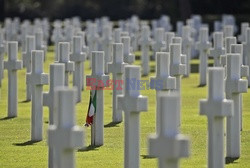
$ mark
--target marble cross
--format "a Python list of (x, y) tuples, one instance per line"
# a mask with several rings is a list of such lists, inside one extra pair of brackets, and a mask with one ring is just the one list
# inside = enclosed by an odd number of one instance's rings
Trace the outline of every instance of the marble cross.
[(120, 109), (124, 111), (124, 115), (125, 119), (124, 124), (124, 133), (125, 131), (124, 140), (125, 145), (124, 160), (124, 167), (129, 168), (139, 168), (140, 162), (139, 164), (140, 140), (140, 112), (143, 111), (147, 111), (148, 100), (147, 97), (140, 95), (140, 88), (137, 87), (137, 82), (140, 82), (140, 76), (141, 78), (140, 70), (140, 66), (128, 65), (126, 66), (125, 67), (125, 87), (124, 94), (117, 97), (118, 105), (118, 109)]
[(125, 68), (126, 63), (123, 62), (123, 44), (121, 43), (114, 43), (113, 46), (113, 58), (111, 63), (108, 63), (108, 72), (111, 73), (112, 73), (113, 82), (113, 102), (112, 111), (113, 109), (112, 118), (112, 122), (121, 122), (122, 120), (122, 110), (118, 109), (117, 106), (117, 97), (118, 95), (122, 95), (123, 89), (122, 91), (123, 83), (124, 66)]
[(86, 58), (86, 54), (83, 52), (82, 51), (82, 38), (79, 36), (74, 36), (73, 39), (72, 48), (73, 46), (72, 53), (70, 55), (70, 60), (74, 62), (75, 66), (75, 71), (73, 73), (73, 86), (76, 86), (77, 90), (77, 102), (80, 102), (82, 98), (81, 94), (83, 82), (84, 75), (83, 70), (82, 72), (84, 66), (84, 62)]
[(191, 72), (191, 62), (190, 64), (191, 58), (191, 51), (193, 43), (194, 43), (192, 38), (191, 37), (191, 27), (189, 26), (183, 26), (182, 31), (182, 52), (185, 56), (186, 54), (186, 72), (184, 76), (186, 77), (190, 77), (189, 76)]
[(123, 42), (123, 48), (124, 46), (123, 50), (124, 54), (123, 53), (124, 57), (124, 62), (129, 64), (133, 64), (133, 63), (135, 60), (135, 55), (131, 52), (130, 43), (130, 37), (128, 36), (123, 37), (121, 39), (122, 44)]
[(58, 46), (59, 52), (59, 59), (58, 63), (62, 63), (65, 64), (65, 86), (66, 86), (70, 85), (68, 84), (69, 80), (69, 73), (74, 71), (75, 70), (75, 66), (74, 62), (73, 62), (69, 60), (70, 50), (70, 44), (67, 42), (59, 42)]
[(43, 73), (43, 65), (44, 55), (43, 51), (36, 50), (32, 50), (32, 59), (31, 57), (32, 65), (32, 69), (30, 73), (27, 73), (27, 83), (30, 83), (31, 87), (31, 100), (32, 98), (31, 105), (31, 140), (34, 141), (41, 141), (43, 137), (43, 97), (42, 93), (43, 89), (43, 85), (47, 85), (48, 83), (48, 74)]
[(199, 67), (200, 81), (199, 85), (202, 86), (206, 85), (207, 73), (208, 62), (207, 64), (208, 57), (208, 53), (211, 46), (211, 44), (208, 39), (208, 28), (201, 28), (200, 31), (199, 36), (199, 40), (196, 44), (196, 49), (199, 50), (199, 56), (200, 62)]
[(102, 146), (104, 143), (104, 127), (103, 123), (104, 107), (104, 99), (103, 88), (109, 86), (108, 80), (109, 82), (109, 76), (104, 74), (104, 52), (102, 51), (93, 51), (92, 54), (92, 74), (86, 76), (86, 86), (89, 86), (91, 90), (96, 92), (96, 109), (95, 111), (93, 125), (91, 125), (91, 145), (98, 146)]
[(144, 26), (143, 28), (142, 26), (141, 36), (138, 43), (140, 44), (141, 48), (141, 58), (142, 64), (141, 62), (142, 66), (142, 74), (143, 76), (147, 76), (150, 72), (150, 68), (149, 64), (150, 60), (149, 52), (152, 39), (150, 37), (150, 28), (148, 26)]
[(8, 71), (8, 117), (17, 117), (18, 111), (18, 104), (17, 106), (18, 100), (18, 94), (17, 75), (17, 70), (21, 70), (22, 68), (22, 61), (21, 61), (17, 59), (18, 51), (18, 43), (16, 42), (8, 42), (7, 45), (7, 49), (8, 61), (4, 61), (4, 69), (7, 69)]
[(223, 44), (223, 33), (221, 32), (214, 32), (213, 35), (213, 44), (214, 44), (212, 49), (210, 49), (210, 54), (208, 54), (214, 58), (214, 67), (219, 67), (221, 66), (220, 61), (221, 56), (226, 54), (224, 53), (226, 52)]
[(55, 121), (54, 125), (50, 125), (48, 129), (48, 145), (51, 150), (49, 154), (50, 159), (49, 160), (53, 162), (53, 167), (62, 168), (75, 168), (75, 154), (74, 149), (84, 146), (84, 131), (82, 127), (76, 126), (75, 112), (76, 94), (76, 89), (72, 88), (62, 87), (57, 87), (55, 91), (54, 103)]
[(158, 102), (158, 107), (160, 114), (160, 128), (159, 132), (155, 135), (150, 135), (148, 139), (148, 151), (149, 155), (158, 158), (158, 168), (165, 168), (169, 167), (174, 168), (179, 168), (179, 159), (184, 157), (188, 157), (190, 154), (190, 142), (189, 138), (179, 133), (178, 113), (179, 107), (178, 100), (178, 96), (173, 93), (169, 94), (164, 93), (164, 94), (159, 95)]
[(226, 81), (226, 86), (225, 90), (226, 94), (226, 98), (229, 99), (233, 100), (234, 104), (234, 113), (232, 117), (227, 117), (227, 157), (234, 158), (239, 158), (240, 156), (240, 94), (244, 92), (247, 92), (247, 80), (245, 80), (241, 79), (241, 70), (240, 55), (238, 54), (228, 54), (227, 57), (227, 62), (226, 66), (227, 70)]
[[(151, 77), (150, 81), (150, 85), (151, 89), (155, 89), (156, 91), (156, 100), (158, 103), (157, 98), (159, 97), (158, 95), (162, 92), (167, 92), (167, 91), (176, 89), (176, 78), (171, 76), (170, 75), (170, 54), (166, 52), (157, 52), (156, 59), (156, 75), (155, 77)], [(159, 124), (160, 116), (160, 111), (159, 113), (158, 108), (159, 106), (157, 104), (156, 109), (156, 133), (158, 133), (160, 129), (160, 122)]]
[(225, 168), (224, 143), (224, 118), (233, 116), (233, 101), (225, 99), (224, 93), (225, 89), (224, 72), (225, 71), (223, 67), (208, 68), (208, 99), (200, 99), (200, 115), (206, 115), (208, 122), (208, 168)]

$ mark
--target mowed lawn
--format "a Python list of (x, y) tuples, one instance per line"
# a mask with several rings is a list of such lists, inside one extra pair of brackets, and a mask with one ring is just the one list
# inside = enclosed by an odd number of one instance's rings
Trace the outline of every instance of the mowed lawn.
[[(25, 102), (26, 96), (25, 69), (18, 72), (18, 117), (10, 119), (6, 118), (7, 114), (7, 71), (4, 72), (4, 78), (0, 94), (0, 168), (43, 168), (47, 167), (48, 163), (47, 129), (48, 127), (48, 108), (44, 107), (43, 111), (44, 119), (44, 136), (43, 141), (34, 143), (30, 141), (31, 113), (31, 102)], [(190, 137), (191, 143), (191, 157), (181, 160), (181, 167), (190, 168), (196, 168), (207, 167), (207, 117), (199, 115), (199, 99), (207, 97), (207, 87), (198, 87), (199, 76), (198, 73), (192, 73), (190, 77), (182, 79), (182, 90), (181, 133)], [(122, 168), (124, 159), (124, 123), (117, 124), (111, 123), (112, 119), (112, 91), (105, 89), (104, 128), (104, 146), (98, 147), (90, 147), (90, 128), (85, 128), (85, 143), (86, 149), (81, 149), (76, 152), (76, 165), (80, 168), (84, 167), (93, 168)], [(148, 96), (148, 111), (140, 113), (140, 123), (141, 129), (140, 140), (141, 144), (140, 159), (140, 164), (142, 168), (152, 168), (157, 167), (157, 159), (147, 157), (148, 135), (155, 132), (155, 90), (143, 90), (140, 94)], [(237, 160), (228, 160), (226, 167), (243, 168), (250, 167), (250, 93), (245, 93), (243, 97), (243, 130), (241, 133), (241, 157)], [(82, 93), (82, 102), (76, 105), (76, 110), (77, 124), (81, 126), (85, 125), (85, 120), (88, 106), (89, 96), (89, 91), (85, 89)], [(55, 56), (51, 50), (47, 54), (47, 60), (44, 66), (44, 72), (49, 73), (49, 64), (53, 62)], [(85, 74), (90, 74), (89, 66), (89, 62), (85, 61)], [(152, 72), (148, 77), (141, 78), (147, 80), (156, 73)], [(154, 62), (151, 62), (151, 69), (154, 69)], [(44, 86), (44, 91), (48, 91), (48, 86)], [(72, 74), (70, 80), (70, 88), (72, 85)], [(198, 61), (194, 60), (192, 63), (197, 65)], [(140, 64), (140, 61), (136, 61), (136, 64)]]

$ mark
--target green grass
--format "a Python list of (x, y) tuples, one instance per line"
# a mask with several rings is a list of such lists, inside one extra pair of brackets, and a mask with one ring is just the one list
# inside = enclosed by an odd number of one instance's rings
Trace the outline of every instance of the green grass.
[[(34, 143), (30, 142), (31, 104), (22, 102), (25, 100), (25, 70), (18, 71), (18, 117), (11, 119), (4, 119), (7, 114), (7, 71), (4, 72), (5, 77), (3, 81), (0, 96), (0, 167), (3, 168), (9, 167), (14, 168), (42, 168), (47, 167), (48, 159), (47, 135), (48, 121), (48, 108), (44, 106), (44, 140), (40, 142)], [(205, 116), (199, 116), (199, 99), (207, 97), (207, 87), (197, 87), (199, 78), (197, 73), (187, 78), (183, 78), (182, 83), (182, 119), (181, 132), (191, 138), (191, 156), (187, 159), (181, 159), (181, 167), (189, 168), (196, 168), (206, 167), (207, 161), (207, 120)], [(105, 126), (104, 131), (104, 146), (96, 148), (88, 147), (86, 151), (81, 150), (76, 153), (76, 163), (77, 167), (106, 168), (119, 168), (123, 167), (123, 154), (124, 144), (123, 139), (124, 131), (124, 127), (123, 123), (111, 127), (108, 125), (111, 121), (112, 105), (112, 98), (111, 91), (107, 90), (103, 93), (105, 94), (104, 122)], [(148, 112), (141, 113), (140, 117), (141, 121), (141, 140), (140, 163), (142, 168), (152, 168), (157, 167), (157, 159), (147, 158), (147, 138), (149, 134), (155, 132), (155, 90), (143, 90), (142, 94), (148, 96)], [(243, 125), (241, 149), (242, 153), (241, 158), (225, 166), (227, 167), (242, 168), (249, 167), (250, 161), (250, 94), (246, 93), (243, 100)], [(77, 125), (84, 125), (88, 106), (89, 95), (89, 91), (82, 91), (82, 102), (76, 105)], [(49, 63), (53, 63), (53, 52), (47, 54), (47, 60), (44, 66), (46, 74), (48, 73)], [(90, 128), (85, 128), (86, 137), (85, 142), (85, 146), (89, 146), (90, 142)], [(91, 74), (88, 68), (89, 62), (85, 62), (85, 74)], [(155, 74), (151, 73), (148, 77), (143, 77), (143, 79), (148, 79)], [(48, 91), (48, 86), (44, 86), (44, 91)], [(149, 64), (154, 67), (154, 61)], [(197, 63), (195, 59), (192, 63)], [(70, 86), (73, 86), (71, 81)], [(138, 60), (136, 64), (140, 63)]]

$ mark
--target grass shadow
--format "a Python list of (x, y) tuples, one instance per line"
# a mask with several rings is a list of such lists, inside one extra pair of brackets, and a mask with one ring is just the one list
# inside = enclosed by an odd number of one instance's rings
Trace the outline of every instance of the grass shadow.
[(236, 164), (238, 162), (234, 162), (240, 158), (236, 158), (226, 157), (225, 159), (225, 163), (228, 164)]
[(142, 155), (140, 156), (144, 159), (154, 159), (155, 157), (148, 155)]
[(90, 146), (88, 146), (84, 148), (78, 149), (78, 152), (85, 152), (99, 150), (97, 149), (101, 146), (88, 145)]
[(46, 124), (49, 124), (49, 122), (47, 121), (43, 122)]
[(149, 76), (149, 74), (145, 75), (147, 74), (143, 74), (140, 76), (145, 77)]
[(154, 66), (150, 66), (150, 72), (153, 73), (155, 72), (155, 67)]
[(120, 127), (117, 125), (121, 123), (122, 122), (111, 122), (109, 123), (105, 125), (104, 124), (104, 128), (116, 127)]
[(0, 118), (0, 122), (1, 121), (12, 119), (16, 117), (3, 117), (5, 118)]
[(27, 103), (31, 101), (32, 100), (24, 100), (22, 101), (18, 102), (20, 103)]
[(205, 85), (207, 84), (201, 84), (197, 86), (198, 88), (203, 87), (207, 86)]
[(22, 143), (13, 143), (13, 145), (18, 146), (27, 146), (32, 145), (38, 142), (41, 142), (39, 141), (34, 141), (30, 140)]

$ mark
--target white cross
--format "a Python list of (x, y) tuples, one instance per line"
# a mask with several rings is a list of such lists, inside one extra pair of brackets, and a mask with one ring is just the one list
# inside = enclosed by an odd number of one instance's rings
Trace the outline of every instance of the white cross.
[(77, 88), (77, 102), (80, 102), (82, 97), (81, 94), (83, 82), (84, 73), (83, 72), (84, 62), (86, 58), (86, 54), (83, 52), (82, 51), (82, 38), (79, 36), (74, 36), (73, 39), (73, 44), (72, 42), (73, 47), (72, 52), (70, 55), (70, 60), (74, 62), (75, 66), (75, 71), (73, 73), (73, 86), (76, 86)]
[(186, 70), (185, 77), (188, 77), (191, 71), (190, 60), (191, 62), (191, 51), (193, 43), (194, 43), (192, 38), (191, 37), (191, 27), (189, 26), (183, 26), (182, 31), (182, 52), (185, 56), (186, 54)]
[(125, 121), (124, 120), (125, 130), (125, 135), (124, 137), (125, 147), (124, 159), (125, 157), (124, 166), (124, 167), (129, 168), (139, 168), (139, 163), (140, 141), (140, 128), (139, 123), (140, 125), (140, 120), (139, 115), (141, 111), (147, 111), (148, 100), (147, 97), (140, 95), (140, 88), (138, 88), (138, 84), (136, 83), (140, 82), (140, 67), (138, 66), (129, 65), (125, 66), (125, 87), (124, 94), (117, 97), (118, 105), (118, 109), (120, 109), (124, 111)]
[(233, 37), (234, 33), (234, 29), (233, 26), (229, 25), (225, 25), (227, 26), (224, 26), (223, 30), (224, 38), (231, 37)]
[(186, 57), (186, 55), (181, 54), (181, 44), (170, 44), (170, 75), (176, 78), (176, 89), (178, 95), (179, 93), (179, 104), (180, 110), (179, 108), (180, 113), (178, 113), (179, 124), (181, 124), (181, 103), (181, 75), (187, 74), (186, 73), (186, 64), (184, 64), (182, 63), (182, 59)]
[(67, 42), (60, 42), (58, 43), (59, 55), (59, 59), (58, 63), (62, 63), (65, 64), (65, 86), (68, 86), (69, 78), (69, 73), (74, 71), (75, 70), (75, 66), (74, 62), (70, 61), (69, 58), (70, 52), (69, 54), (70, 50), (70, 44)]
[(199, 50), (199, 56), (200, 62), (199, 66), (200, 82), (200, 86), (202, 86), (206, 85), (207, 71), (207, 66), (208, 53), (211, 46), (211, 44), (208, 40), (208, 28), (201, 28), (200, 31), (199, 36), (199, 40), (196, 44), (196, 49)]
[[(87, 36), (87, 40), (89, 48), (89, 52), (91, 53), (93, 51), (98, 51), (98, 40), (99, 36), (97, 32), (97, 25), (93, 23), (90, 26), (89, 32), (88, 32)], [(92, 63), (90, 62), (92, 62), (92, 58), (90, 54), (90, 59), (88, 60), (90, 60), (89, 64), (89, 68), (91, 68)]]
[(127, 64), (123, 62), (123, 44), (121, 43), (114, 43), (113, 46), (113, 59), (112, 63), (108, 63), (108, 73), (112, 73), (113, 81), (113, 104), (112, 108), (113, 110), (112, 117), (112, 121), (115, 122), (121, 122), (122, 120), (122, 110), (119, 110), (117, 107), (117, 95), (121, 95), (123, 90), (122, 91), (123, 82), (122, 78), (123, 80), (124, 66)]
[(166, 49), (166, 44), (164, 40), (164, 29), (162, 28), (157, 28), (155, 34), (154, 40), (152, 44), (152, 48), (154, 53), (153, 56), (154, 60), (156, 56), (156, 52), (161, 52), (165, 47)]
[(238, 35), (238, 39), (241, 43), (246, 42), (246, 31), (249, 26), (249, 23), (248, 22), (245, 22), (241, 23), (241, 33), (242, 34)]
[(104, 50), (104, 59), (105, 57), (104, 61), (105, 63), (104, 62), (105, 67), (104, 65), (104, 70), (105, 74), (108, 74), (108, 67), (107, 63), (111, 61), (112, 51), (112, 27), (107, 25), (103, 29), (103, 35), (101, 39), (100, 40), (100, 45), (103, 47), (101, 47), (103, 52)]
[[(244, 43), (243, 44), (243, 63), (244, 65), (248, 65), (249, 68), (250, 66), (250, 28), (247, 28), (246, 31), (246, 39)], [(248, 76), (248, 88), (250, 85), (250, 76)]]
[(64, 41), (64, 38), (61, 31), (61, 27), (55, 27), (53, 31), (52, 37), (52, 41), (54, 41), (55, 49), (54, 48), (55, 54), (55, 61), (58, 61), (59, 59), (59, 51), (58, 47), (59, 43), (60, 42)]
[[(245, 65), (243, 65), (243, 45), (241, 44), (234, 44), (232, 45), (231, 46), (231, 53), (234, 54), (232, 53), (239, 54), (240, 56), (240, 64), (241, 72), (240, 70), (241, 77), (246, 77), (246, 79), (249, 75), (249, 67)], [(242, 120), (242, 107), (243, 97), (241, 93), (240, 98), (240, 117), (241, 121), (240, 119), (241, 131), (243, 127)]]
[(225, 99), (224, 92), (225, 91), (224, 72), (225, 71), (223, 67), (208, 68), (208, 99), (200, 99), (200, 115), (206, 115), (208, 119), (208, 168), (221, 168), (225, 167), (224, 146), (224, 117), (228, 117), (233, 115), (233, 101)]
[(160, 115), (160, 132), (155, 135), (151, 135), (148, 140), (149, 145), (148, 146), (149, 156), (153, 156), (158, 158), (158, 168), (165, 168), (169, 167), (174, 168), (179, 168), (179, 159), (183, 157), (187, 157), (190, 155), (189, 146), (189, 139), (183, 135), (179, 134), (179, 129), (178, 116), (177, 114), (179, 109), (178, 96), (173, 94), (165, 94), (160, 94), (158, 99), (159, 103), (157, 103), (159, 107), (158, 107)]
[(93, 51), (92, 54), (92, 74), (86, 76), (86, 85), (89, 86), (96, 91), (96, 112), (94, 116), (94, 119), (93, 124), (91, 127), (91, 145), (99, 146), (103, 145), (104, 141), (103, 132), (103, 126), (104, 103), (103, 88), (107, 86), (108, 86), (109, 76), (104, 74), (104, 52), (102, 51)]
[(41, 29), (37, 29), (39, 30), (35, 33), (35, 49), (38, 50), (43, 50), (44, 54), (44, 61), (46, 61), (47, 46), (43, 44), (44, 42), (43, 37), (43, 33)]
[(141, 53), (142, 69), (142, 75), (145, 76), (149, 74), (150, 70), (149, 62), (150, 60), (149, 52), (152, 39), (150, 37), (150, 30), (149, 26), (144, 26), (142, 27), (141, 36), (138, 43), (140, 44), (141, 48)]
[(175, 34), (174, 32), (165, 32), (164, 38), (165, 44), (166, 42), (166, 47), (164, 51), (169, 52), (169, 48), (171, 43), (172, 43), (172, 39), (174, 38)]
[(85, 144), (83, 143), (84, 137), (84, 132), (83, 128), (75, 125), (75, 113), (76, 93), (76, 89), (65, 88), (57, 87), (55, 94), (54, 102), (55, 110), (55, 119), (56, 121), (54, 125), (50, 125), (48, 129), (48, 145), (50, 149), (52, 149), (53, 153), (50, 153), (49, 156), (54, 158), (53, 163), (54, 167), (63, 168), (75, 168), (75, 158), (74, 149), (81, 147)]
[(210, 49), (210, 54), (208, 54), (214, 58), (214, 67), (220, 67), (221, 65), (220, 66), (220, 61), (221, 55), (225, 55), (225, 49), (223, 43), (223, 33), (221, 32), (214, 32), (213, 35), (213, 39), (214, 45), (212, 49)]
[(17, 102), (18, 98), (17, 81), (17, 70), (21, 70), (22, 68), (22, 61), (18, 60), (17, 61), (18, 49), (18, 43), (16, 42), (8, 42), (7, 45), (8, 48), (7, 53), (8, 57), (8, 61), (4, 61), (4, 69), (7, 69), (8, 71), (8, 117), (17, 117), (17, 111), (18, 113), (17, 107), (18, 109)]
[[(56, 117), (54, 111), (54, 98), (55, 93), (54, 91), (56, 87), (60, 86), (64, 86), (65, 79), (64, 81), (65, 73), (65, 65), (60, 63), (53, 63), (55, 64), (50, 64), (50, 81), (49, 79), (50, 84), (49, 85), (50, 87), (48, 92), (43, 93), (43, 106), (48, 106), (49, 110), (49, 125), (53, 125)], [(49, 167), (54, 167), (53, 164), (53, 156), (50, 155), (53, 153), (53, 149), (51, 147), (49, 150)]]
[(121, 41), (123, 44), (124, 50), (123, 48), (124, 54), (124, 62), (129, 64), (133, 64), (133, 63), (135, 60), (135, 55), (131, 52), (130, 43), (130, 37), (128, 36), (124, 36), (126, 37), (122, 37), (121, 40)]
[(32, 50), (32, 59), (31, 57), (32, 65), (32, 69), (30, 73), (27, 73), (27, 83), (30, 83), (31, 87), (31, 95), (32, 100), (31, 107), (31, 140), (34, 141), (41, 141), (43, 136), (43, 107), (42, 109), (43, 104), (42, 93), (43, 89), (43, 85), (47, 85), (48, 83), (48, 74), (43, 73), (43, 59), (44, 61), (43, 55), (44, 55), (43, 51), (36, 50)]
[(240, 55), (238, 54), (228, 54), (227, 57), (227, 64), (226, 89), (226, 98), (228, 99), (232, 99), (234, 103), (234, 114), (232, 117), (228, 117), (227, 120), (227, 157), (235, 158), (239, 158), (240, 156), (240, 103), (240, 94), (244, 92), (247, 92), (247, 80), (245, 80), (241, 79), (240, 67), (241, 67), (240, 59)]
[[(225, 51), (226, 53), (224, 54), (230, 54), (231, 52), (231, 45), (236, 44), (236, 37), (229, 37), (225, 38)], [(221, 64), (222, 66), (226, 66), (227, 55), (226, 57), (226, 55), (222, 55), (221, 58)]]
[[(151, 89), (155, 89), (156, 91), (156, 99), (157, 99), (159, 94), (164, 91), (172, 90), (176, 89), (176, 78), (171, 76), (170, 75), (170, 54), (166, 52), (157, 52), (156, 57), (156, 75), (155, 77), (151, 77), (150, 81), (150, 85)], [(158, 134), (160, 127), (159, 123), (160, 117), (160, 113), (157, 108), (156, 119), (156, 131)], [(158, 107), (157, 105), (156, 108)]]
[[(25, 68), (26, 66), (26, 73), (29, 73), (31, 70), (31, 54), (32, 50), (35, 50), (35, 36), (26, 36), (26, 49), (25, 54), (24, 52), (22, 56), (23, 58), (23, 64)], [(27, 83), (26, 81), (26, 101), (30, 101), (31, 99), (31, 88), (30, 83)]]
[[(89, 51), (89, 47), (87, 45), (86, 47), (85, 38), (85, 32), (83, 31), (81, 31), (77, 33), (77, 36), (81, 36), (82, 40), (82, 53), (83, 51), (86, 55), (85, 60), (89, 58), (89, 53), (90, 55)], [(85, 87), (84, 81), (84, 77), (81, 79), (83, 79), (82, 84), (82, 90), (84, 90), (84, 85)], [(81, 70), (83, 73), (83, 77), (84, 75), (84, 62), (82, 68), (81, 66), (82, 70)]]
[(4, 60), (5, 46), (4, 36), (4, 32), (1, 28), (0, 30), (0, 88), (2, 85), (2, 80), (4, 77), (4, 69), (3, 64)]
[[(170, 45), (173, 44), (179, 44), (181, 47), (182, 49), (182, 38), (180, 37), (173, 37), (172, 39), (172, 43), (171, 41)], [(181, 62), (182, 64), (186, 64), (187, 60), (185, 59), (187, 59), (186, 55), (182, 54), (181, 53), (181, 57), (179, 58), (181, 58)]]
[(121, 31), (123, 31), (119, 28), (115, 28), (117, 29), (114, 29), (113, 38), (114, 43), (121, 43)]

